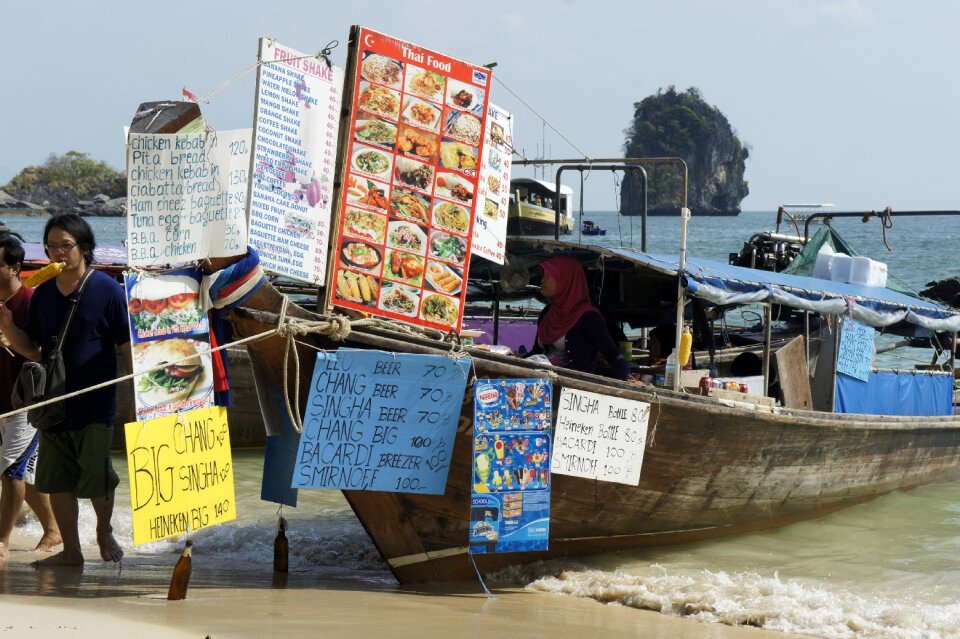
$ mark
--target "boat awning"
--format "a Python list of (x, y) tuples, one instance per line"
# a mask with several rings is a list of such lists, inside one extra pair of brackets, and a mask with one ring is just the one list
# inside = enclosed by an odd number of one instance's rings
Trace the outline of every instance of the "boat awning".
[[(681, 280), (687, 293), (717, 304), (739, 304), (772, 303), (822, 314), (839, 314), (851, 312), (858, 321), (876, 327), (885, 327), (904, 321), (935, 331), (960, 331), (960, 311), (947, 308), (929, 300), (914, 297), (885, 288), (859, 285), (735, 266), (702, 258), (688, 257)], [(677, 276), (679, 263), (678, 257), (664, 254), (649, 254), (623, 248), (607, 250), (613, 254), (667, 275)]]

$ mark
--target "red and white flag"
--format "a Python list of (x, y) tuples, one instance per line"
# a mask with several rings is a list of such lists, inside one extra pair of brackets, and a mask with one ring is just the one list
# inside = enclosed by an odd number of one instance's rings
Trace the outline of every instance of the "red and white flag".
[(196, 103), (199, 102), (197, 98), (194, 94), (184, 87), (182, 90), (182, 93), (185, 100)]

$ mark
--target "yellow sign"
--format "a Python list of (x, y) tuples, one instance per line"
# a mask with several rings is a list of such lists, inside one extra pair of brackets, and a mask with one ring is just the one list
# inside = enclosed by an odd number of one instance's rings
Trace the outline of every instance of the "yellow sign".
[(212, 407), (124, 425), (130, 483), (134, 544), (139, 545), (236, 519), (233, 469), (226, 409), (222, 407)]

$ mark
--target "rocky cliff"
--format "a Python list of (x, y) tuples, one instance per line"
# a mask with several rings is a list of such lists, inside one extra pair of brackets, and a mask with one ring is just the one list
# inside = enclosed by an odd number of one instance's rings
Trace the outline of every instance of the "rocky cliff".
[[(706, 103), (694, 87), (680, 94), (670, 87), (635, 104), (633, 124), (624, 132), (627, 136), (624, 146), (626, 157), (680, 157), (686, 162), (688, 169), (688, 206), (694, 215), (736, 215), (741, 211), (740, 204), (749, 192), (744, 176), (748, 151), (733, 131), (727, 119), (717, 108)], [(650, 164), (644, 166), (648, 176), (648, 211), (652, 214), (678, 214), (682, 201), (682, 174), (676, 165)], [(642, 191), (639, 179), (628, 175), (621, 187), (621, 214), (640, 215), (642, 204)]]

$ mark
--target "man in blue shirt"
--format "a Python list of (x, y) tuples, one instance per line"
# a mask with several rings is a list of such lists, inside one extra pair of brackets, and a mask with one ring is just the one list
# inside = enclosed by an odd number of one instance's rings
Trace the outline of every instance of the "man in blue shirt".
[[(79, 498), (90, 498), (97, 518), (97, 541), (103, 560), (118, 562), (124, 554), (114, 537), (111, 521), (114, 503), (114, 491), (119, 481), (110, 459), (116, 403), (115, 385), (67, 399), (65, 421), (53, 429), (41, 433), (36, 485), (41, 492), (48, 493), (64, 544), (62, 552), (37, 563), (42, 566), (81, 565), (84, 561), (78, 532)], [(132, 366), (125, 298), (121, 285), (106, 274), (94, 272), (87, 283), (61, 349), (66, 371), (66, 389), (68, 393), (116, 379), (116, 349), (120, 348), (130, 371)], [(95, 241), (92, 229), (77, 214), (51, 217), (44, 230), (44, 245), (50, 260), (64, 263), (64, 268), (56, 278), (38, 286), (31, 301), (26, 331), (17, 331), (0, 310), (0, 326), (16, 351), (37, 362), (53, 348), (70, 305), (69, 298), (77, 289), (92, 260)]]

